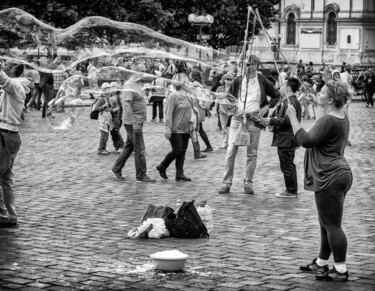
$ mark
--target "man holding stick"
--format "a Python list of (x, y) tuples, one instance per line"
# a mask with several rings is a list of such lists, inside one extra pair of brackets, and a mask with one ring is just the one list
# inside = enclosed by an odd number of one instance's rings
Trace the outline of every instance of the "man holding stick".
[[(232, 83), (228, 93), (232, 95), (238, 99), (237, 107), (238, 111), (237, 115), (233, 116), (229, 132), (229, 141), (225, 161), (223, 184), (219, 190), (219, 194), (225, 194), (230, 192), (234, 171), (235, 158), (239, 147), (234, 142), (236, 132), (241, 123), (245, 121), (247, 130), (250, 135), (250, 145), (247, 146), (247, 156), (246, 169), (244, 181), (244, 192), (247, 194), (254, 194), (253, 185), (253, 179), (256, 167), (257, 158), (257, 154), (261, 129), (253, 122), (249, 120), (246, 116), (251, 116), (260, 118), (267, 115), (269, 108), (273, 107), (279, 102), (280, 94), (278, 90), (274, 88), (273, 84), (262, 75), (256, 72), (261, 61), (255, 55), (251, 55), (248, 61), (244, 63), (244, 77), (236, 77)], [(266, 96), (271, 96), (270, 102)]]

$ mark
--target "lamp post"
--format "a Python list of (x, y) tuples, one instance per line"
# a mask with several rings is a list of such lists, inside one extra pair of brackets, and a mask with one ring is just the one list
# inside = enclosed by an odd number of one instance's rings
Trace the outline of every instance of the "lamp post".
[[(203, 26), (210, 26), (214, 21), (214, 17), (211, 15), (207, 14), (198, 16), (194, 14), (190, 14), (188, 18), (188, 21), (194, 26), (199, 26), (199, 43), (201, 46), (203, 37), (202, 30)], [(201, 50), (199, 50), (199, 58), (201, 58)]]

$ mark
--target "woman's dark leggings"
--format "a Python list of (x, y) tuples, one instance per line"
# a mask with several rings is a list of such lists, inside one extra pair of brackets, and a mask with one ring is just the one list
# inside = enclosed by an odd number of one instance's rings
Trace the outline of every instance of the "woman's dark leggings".
[(324, 260), (328, 260), (332, 252), (334, 258), (334, 262), (338, 263), (342, 263), (346, 261), (347, 243), (346, 235), (341, 227), (343, 213), (343, 209), (345, 197), (351, 186), (352, 182), (352, 175), (349, 173), (344, 173), (338, 177), (334, 183), (327, 189), (321, 191), (315, 192), (315, 199), (318, 212), (321, 234), (321, 242), (319, 258)]
[(162, 169), (167, 169), (171, 163), (175, 160), (176, 172), (177, 175), (180, 175), (184, 173), (184, 164), (186, 151), (188, 147), (189, 142), (190, 134), (180, 133), (172, 133), (170, 138), (169, 140), (171, 144), (173, 150), (169, 152), (161, 163), (160, 165)]

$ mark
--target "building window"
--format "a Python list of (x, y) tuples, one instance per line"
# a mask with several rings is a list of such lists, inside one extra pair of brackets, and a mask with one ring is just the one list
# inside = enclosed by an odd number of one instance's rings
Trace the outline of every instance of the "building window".
[(334, 12), (330, 12), (328, 15), (327, 24), (327, 41), (328, 45), (335, 45), (337, 41), (337, 28), (336, 15)]
[(287, 37), (286, 44), (295, 44), (296, 42), (296, 27), (295, 16), (293, 13), (289, 13), (287, 20)]

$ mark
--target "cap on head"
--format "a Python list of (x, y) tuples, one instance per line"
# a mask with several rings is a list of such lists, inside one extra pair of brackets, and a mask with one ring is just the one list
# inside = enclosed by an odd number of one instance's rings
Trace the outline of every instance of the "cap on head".
[[(116, 89), (120, 89), (122, 87), (116, 82), (112, 82), (108, 85), (111, 87)], [(105, 84), (106, 84), (105, 82), (102, 86)]]
[(109, 88), (112, 86), (108, 83), (106, 82), (102, 84), (101, 87), (103, 89)]

